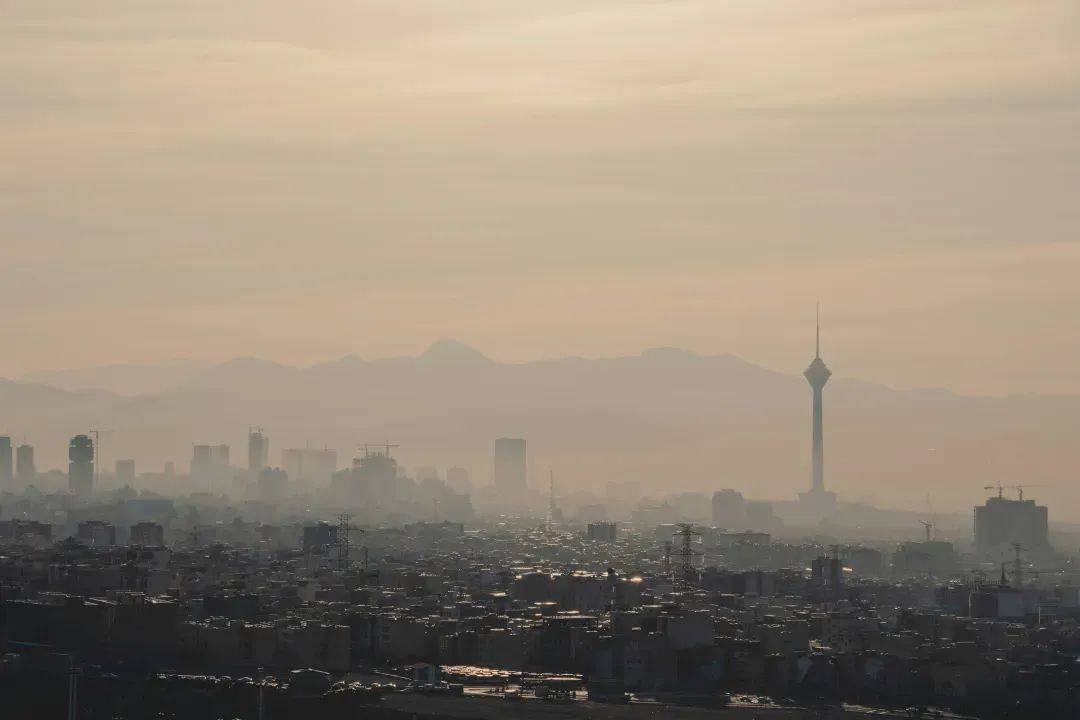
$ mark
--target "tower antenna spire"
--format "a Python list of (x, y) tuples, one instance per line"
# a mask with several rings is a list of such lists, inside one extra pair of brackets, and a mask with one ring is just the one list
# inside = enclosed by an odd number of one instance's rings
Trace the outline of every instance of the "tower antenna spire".
[(815, 350), (816, 354), (815, 357), (820, 358), (820, 301), (818, 301), (816, 305), (816, 346)]

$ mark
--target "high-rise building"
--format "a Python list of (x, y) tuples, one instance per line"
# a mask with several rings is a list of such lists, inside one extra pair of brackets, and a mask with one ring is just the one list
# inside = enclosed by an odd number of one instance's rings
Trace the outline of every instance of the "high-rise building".
[(520, 498), (527, 492), (527, 469), (526, 440), (519, 438), (503, 438), (495, 439), (494, 450), (494, 483), (497, 490), (507, 494), (507, 496)]
[(130, 531), (129, 544), (134, 546), (153, 547), (159, 547), (164, 546), (164, 529), (162, 525), (158, 523), (147, 521), (143, 521), (135, 524), (131, 526)]
[(983, 506), (977, 506), (974, 511), (974, 529), (976, 550), (980, 555), (997, 560), (1001, 557), (1010, 557), (1013, 552), (1013, 544), (1020, 544), (1021, 551), (1039, 554), (1049, 551), (1048, 526), (1048, 507), (1036, 505), (1034, 500), (1013, 500), (999, 495), (988, 499)]
[(725, 489), (714, 492), (711, 502), (712, 508), (712, 521), (715, 526), (729, 530), (747, 530), (746, 503), (744, 497), (740, 492), (732, 489)]
[(14, 483), (13, 448), (11, 438), (6, 436), (0, 436), (0, 489), (11, 489)]
[(193, 446), (193, 452), (190, 469), (190, 479), (194, 487), (200, 490), (205, 489), (211, 491), (218, 489), (222, 489), (228, 477), (229, 469), (229, 446), (224, 444), (214, 445), (199, 444)]
[(116, 460), (115, 467), (116, 483), (122, 486), (134, 484), (135, 478), (135, 461), (132, 459), (127, 459), (123, 460)]
[(257, 489), (260, 500), (267, 502), (277, 502), (285, 499), (288, 494), (288, 475), (286, 471), (279, 468), (271, 468), (267, 467), (260, 470), (257, 480)]
[(16, 452), (16, 474), (19, 484), (24, 487), (27, 487), (33, 483), (36, 477), (36, 471), (34, 453), (34, 447), (28, 444), (22, 444), (17, 447)]
[(78, 523), (75, 539), (92, 547), (107, 547), (116, 545), (116, 528), (112, 523), (101, 520), (89, 520)]
[(309, 488), (323, 488), (329, 485), (331, 477), (337, 469), (337, 451), (330, 449), (306, 448), (295, 448), (282, 450), (282, 466), (291, 481), (297, 485)]
[(248, 469), (251, 477), (257, 478), (261, 470), (268, 466), (269, 448), (269, 438), (263, 433), (262, 428), (254, 428), (249, 431), (248, 448)]
[(68, 478), (69, 490), (76, 495), (82, 497), (90, 495), (93, 490), (95, 453), (93, 440), (87, 435), (77, 435), (71, 439), (69, 446), (69, 469)]
[(218, 469), (228, 468), (230, 463), (230, 446), (225, 444), (210, 446), (210, 455), (211, 467)]
[(812, 388), (812, 458), (811, 487), (809, 492), (800, 494), (800, 502), (807, 510), (816, 515), (826, 516), (835, 509), (836, 495), (825, 490), (823, 450), (823, 415), (822, 400), (823, 390), (831, 376), (831, 372), (820, 356), (820, 321), (816, 326), (816, 356), (803, 374)]
[(615, 542), (617, 534), (617, 525), (612, 522), (596, 522), (587, 524), (587, 535), (588, 539), (606, 542)]

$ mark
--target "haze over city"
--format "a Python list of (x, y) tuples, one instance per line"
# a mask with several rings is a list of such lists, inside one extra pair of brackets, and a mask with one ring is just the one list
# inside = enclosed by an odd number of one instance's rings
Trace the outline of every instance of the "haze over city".
[(7, 0), (0, 16), (0, 718), (339, 720), (647, 720), (997, 720), (1080, 717), (1080, 338), (1073, 315), (1080, 304), (1080, 4), (1073, 0), (259, 0)]
[(1061, 0), (675, 2), (608, 0), (549, 3), (321, 0), (314, 6), (281, 0), (223, 6), (219, 2), (17, 0), (0, 7), (1, 186), (0, 313), (5, 334), (37, 341), (13, 343), (0, 359), (0, 376), (109, 364), (258, 357), (291, 364), (418, 354), (437, 337), (454, 337), (501, 361), (632, 354), (656, 345), (738, 356), (780, 372), (802, 366), (809, 308), (818, 299), (827, 310), (830, 358), (849, 376), (900, 388), (941, 387), (967, 394), (1080, 393), (1080, 350), (1067, 308), (1077, 305), (1077, 123), (1080, 98), (1076, 2)]

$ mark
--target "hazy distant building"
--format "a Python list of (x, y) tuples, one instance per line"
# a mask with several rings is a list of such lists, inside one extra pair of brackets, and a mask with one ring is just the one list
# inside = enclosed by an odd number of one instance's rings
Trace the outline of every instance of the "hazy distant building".
[(975, 508), (974, 523), (975, 544), (976, 552), (996, 559), (1002, 552), (1013, 553), (1012, 544), (1019, 543), (1025, 551), (1044, 552), (1049, 549), (1048, 530), (1048, 507), (1038, 505), (1032, 500), (1013, 500), (999, 495), (988, 499), (984, 505)]
[(82, 497), (89, 496), (93, 492), (95, 451), (92, 439), (87, 435), (77, 435), (70, 440), (69, 447), (69, 463), (68, 482), (69, 490), (76, 495)]
[(14, 475), (13, 450), (11, 438), (6, 436), (0, 436), (0, 489), (11, 489), (14, 483)]
[(100, 520), (91, 520), (79, 523), (75, 537), (80, 542), (93, 547), (108, 547), (116, 544), (116, 529), (112, 523)]
[(494, 445), (494, 483), (497, 491), (509, 497), (521, 498), (527, 492), (527, 471), (526, 440), (519, 438), (497, 438)]
[(282, 500), (288, 495), (288, 477), (287, 472), (279, 468), (264, 468), (258, 473), (257, 484), (259, 499), (265, 502), (277, 502)]
[(321, 522), (315, 525), (305, 526), (303, 530), (302, 542), (304, 551), (306, 552), (335, 545), (338, 537), (338, 526)]
[(893, 569), (896, 574), (902, 576), (931, 576), (941, 578), (950, 577), (956, 570), (957, 560), (955, 550), (951, 543), (944, 541), (928, 541), (904, 542), (893, 555)]
[(23, 444), (17, 447), (16, 452), (16, 476), (20, 485), (26, 487), (32, 484), (36, 477), (35, 454), (33, 445)]
[(807, 512), (816, 516), (827, 516), (835, 510), (836, 494), (825, 490), (823, 450), (823, 409), (822, 402), (823, 390), (831, 376), (831, 372), (820, 356), (820, 322), (816, 327), (816, 350), (815, 357), (803, 374), (812, 388), (812, 479), (810, 492), (800, 493), (800, 503)]
[(461, 494), (469, 494), (472, 489), (467, 469), (459, 467), (451, 467), (446, 470), (446, 484), (448, 488), (454, 492)]
[(282, 450), (282, 467), (292, 482), (297, 485), (309, 488), (326, 488), (330, 483), (331, 478), (337, 469), (337, 451), (330, 449), (302, 448)]
[(224, 444), (214, 445), (199, 444), (194, 446), (190, 468), (190, 477), (193, 489), (213, 491), (215, 488), (220, 489), (228, 478), (230, 447)]
[(120, 485), (130, 485), (134, 484), (135, 478), (135, 462), (133, 459), (117, 460), (115, 466), (116, 483)]
[(147, 547), (159, 547), (164, 546), (164, 529), (161, 524), (153, 522), (140, 522), (131, 526), (130, 533), (129, 544)]
[(741, 493), (732, 489), (725, 489), (714, 492), (711, 502), (712, 510), (712, 521), (715, 526), (735, 530), (745, 529), (746, 521), (746, 503)]
[(595, 540), (605, 542), (615, 542), (617, 534), (617, 524), (610, 522), (596, 522), (587, 524), (587, 537), (591, 540)]
[(251, 477), (258, 478), (260, 471), (267, 467), (269, 463), (269, 440), (263, 432), (261, 428), (254, 428), (249, 432), (248, 445), (248, 469)]
[(333, 474), (331, 485), (334, 496), (348, 507), (353, 507), (362, 504), (371, 509), (385, 508), (398, 500), (400, 482), (397, 461), (390, 455), (390, 446), (383, 450), (365, 447), (363, 455), (354, 459), (352, 470)]
[(415, 480), (419, 483), (424, 483), (424, 481), (436, 481), (441, 484), (440, 474), (437, 468), (429, 466), (419, 466), (415, 472)]
[(764, 531), (768, 531), (777, 528), (781, 523), (775, 514), (773, 504), (767, 501), (749, 501), (745, 503), (746, 521), (749, 529)]

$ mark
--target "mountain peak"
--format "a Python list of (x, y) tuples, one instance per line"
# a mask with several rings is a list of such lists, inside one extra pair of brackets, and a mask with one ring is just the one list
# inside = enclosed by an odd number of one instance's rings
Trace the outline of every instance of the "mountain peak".
[(492, 361), (480, 352), (456, 340), (443, 338), (436, 341), (423, 353), (416, 359), (420, 362), (430, 364), (490, 364)]

